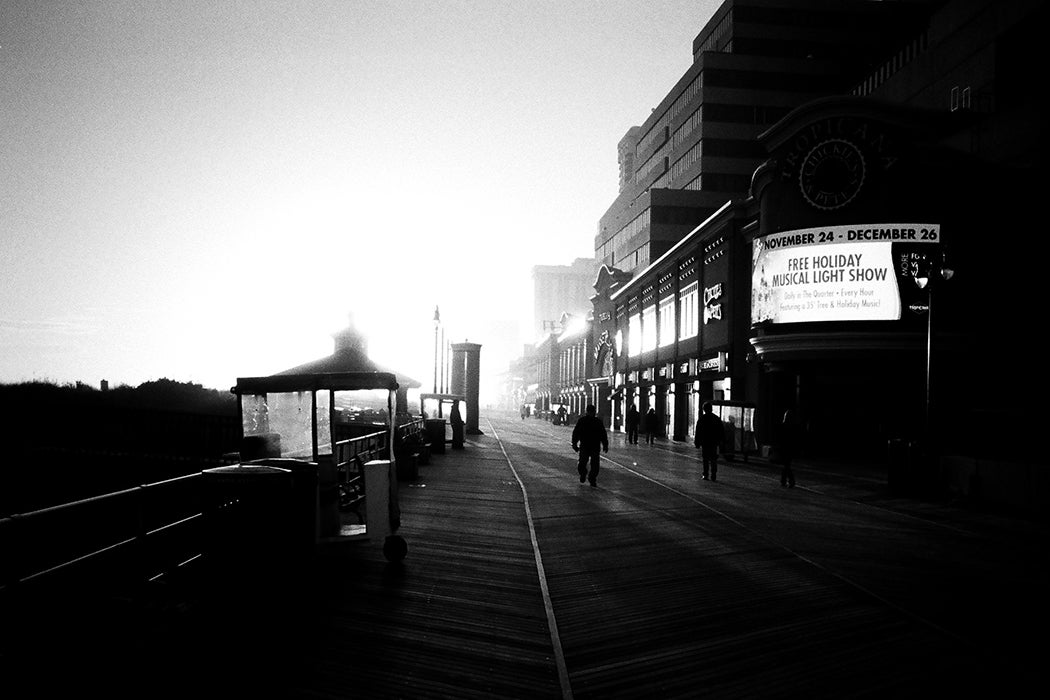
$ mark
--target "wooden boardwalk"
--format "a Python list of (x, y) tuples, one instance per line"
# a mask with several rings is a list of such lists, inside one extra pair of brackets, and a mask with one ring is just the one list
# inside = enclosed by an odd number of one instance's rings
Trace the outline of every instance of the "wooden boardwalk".
[[(78, 638), (69, 628), (58, 638), (79, 640), (76, 687), (138, 697), (230, 694), (240, 697), (315, 698), (470, 698), (911, 697), (980, 691), (1009, 696), (1014, 683), (1024, 683), (1027, 666), (988, 652), (1025, 648), (1015, 639), (985, 639), (1011, 626), (991, 619), (1010, 611), (1027, 610), (1022, 626), (1044, 631), (1046, 604), (1034, 602), (1045, 592), (1045, 526), (1002, 520), (989, 522), (919, 504), (889, 502), (869, 480), (830, 474), (821, 484), (802, 468), (799, 490), (778, 490), (761, 466), (723, 465), (717, 485), (698, 481), (692, 446), (627, 447), (616, 437), (596, 489), (577, 483), (567, 428), (514, 419), (481, 424), (487, 434), (468, 439), (467, 448), (433, 456), (414, 483), (401, 483), (402, 529), (410, 551), (402, 565), (387, 564), (377, 546), (354, 544), (292, 567), (251, 572), (232, 582), (205, 582), (178, 594), (186, 609), (119, 647), (91, 650), (91, 631)], [(995, 614), (971, 616), (950, 608), (976, 591), (999, 592), (1009, 587), (1016, 595), (1008, 611), (1001, 600), (985, 601)], [(36, 675), (42, 691), (54, 680)], [(947, 580), (959, 590), (941, 595)]]

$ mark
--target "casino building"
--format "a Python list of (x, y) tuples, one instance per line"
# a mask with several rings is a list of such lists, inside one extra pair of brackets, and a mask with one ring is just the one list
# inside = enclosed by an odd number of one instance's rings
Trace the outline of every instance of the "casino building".
[[(631, 149), (634, 178), (624, 178), (624, 142), (620, 142), (622, 194), (600, 223), (595, 255), (602, 264), (595, 285), (589, 374), (592, 385), (606, 384), (611, 425), (618, 430), (627, 404), (656, 408), (673, 440), (690, 440), (700, 404), (712, 398), (749, 402), (756, 406), (754, 430), (760, 445), (768, 444), (776, 421), (788, 407), (798, 410), (806, 424), (806, 454), (880, 458), (895, 438), (935, 443), (940, 454), (993, 455), (1000, 460), (1023, 459), (1031, 446), (1023, 436), (1047, 418), (1038, 374), (1027, 360), (1030, 330), (1038, 321), (1041, 242), (1034, 226), (1036, 167), (1043, 147), (1040, 99), (1026, 81), (1046, 19), (1045, 5), (1036, 1), (955, 0), (911, 3), (864, 3), (872, 27), (884, 11), (901, 33), (882, 36), (876, 61), (863, 43), (865, 60), (841, 63), (842, 88), (800, 101), (750, 136), (740, 131), (740, 151), (756, 156), (744, 192), (705, 189), (704, 174), (732, 164), (700, 158), (688, 182), (700, 182), (700, 195), (683, 195), (672, 168), (668, 180), (646, 180), (648, 157)], [(789, 13), (799, 2), (727, 1), (697, 38), (700, 49), (688, 74), (629, 140), (647, 144), (652, 127), (662, 125), (673, 149), (684, 119), (700, 114), (693, 131), (722, 134), (723, 124), (706, 118), (705, 108), (734, 101), (741, 110), (754, 96), (723, 75), (674, 114), (682, 83), (706, 82), (706, 70), (725, 71), (726, 53), (745, 64), (754, 54), (776, 52), (804, 33)], [(683, 233), (655, 229), (658, 205), (686, 196), (700, 218)], [(804, 3), (813, 21), (845, 3)], [(632, 206), (650, 212), (640, 225), (625, 214)], [(822, 33), (811, 20), (812, 37)]]

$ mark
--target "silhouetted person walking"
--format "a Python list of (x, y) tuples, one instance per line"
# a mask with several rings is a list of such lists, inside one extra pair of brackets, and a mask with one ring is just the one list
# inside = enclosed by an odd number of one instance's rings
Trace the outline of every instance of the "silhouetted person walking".
[(637, 444), (638, 440), (638, 434), (640, 419), (640, 415), (636, 407), (632, 403), (628, 408), (625, 420), (627, 435), (627, 440), (628, 444)]
[(655, 408), (649, 408), (645, 416), (645, 425), (647, 444), (653, 444), (658, 428), (658, 419)]
[(719, 450), (725, 442), (724, 426), (720, 418), (713, 413), (713, 408), (711, 402), (704, 402), (703, 411), (695, 426), (694, 445), (702, 450), (702, 478), (717, 481), (717, 458)]
[(464, 422), (459, 409), (459, 401), (453, 403), (450, 415), (450, 422), (452, 429), (452, 449), (464, 449)]
[(792, 466), (793, 459), (798, 449), (800, 426), (794, 411), (790, 409), (785, 411), (783, 418), (778, 427), (776, 440), (774, 444), (776, 455), (776, 460), (781, 466), (781, 486), (795, 488), (795, 477)]
[(596, 407), (589, 404), (586, 408), (586, 414), (578, 419), (572, 434), (572, 449), (579, 453), (578, 469), (581, 484), (589, 480), (590, 486), (595, 487), (599, 469), (601, 451), (608, 452), (608, 437), (605, 427), (600, 418), (596, 416)]

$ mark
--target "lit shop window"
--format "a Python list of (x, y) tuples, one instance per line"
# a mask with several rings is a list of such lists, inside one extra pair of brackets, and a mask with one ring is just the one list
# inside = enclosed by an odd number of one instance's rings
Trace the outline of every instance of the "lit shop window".
[(642, 313), (642, 351), (644, 352), (656, 349), (657, 334), (656, 319), (656, 305), (645, 307)]
[(636, 356), (641, 353), (642, 341), (641, 317), (637, 314), (629, 316), (628, 323), (628, 356)]
[(679, 339), (683, 340), (697, 336), (698, 330), (698, 308), (697, 304), (698, 296), (698, 283), (694, 282), (686, 287), (680, 292), (679, 329)]
[(673, 344), (675, 338), (674, 297), (669, 297), (660, 301), (659, 312), (659, 343), (660, 347), (664, 347)]

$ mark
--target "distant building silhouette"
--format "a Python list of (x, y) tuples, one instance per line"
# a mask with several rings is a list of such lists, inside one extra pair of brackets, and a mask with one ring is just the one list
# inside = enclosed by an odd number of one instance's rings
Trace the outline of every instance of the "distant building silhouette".
[(533, 267), (532, 276), (534, 284), (534, 319), (533, 340), (538, 339), (549, 333), (562, 331), (559, 322), (565, 312), (582, 317), (587, 315), (591, 308), (590, 298), (594, 292), (593, 285), (598, 268), (593, 258), (576, 258), (571, 265), (538, 265)]

